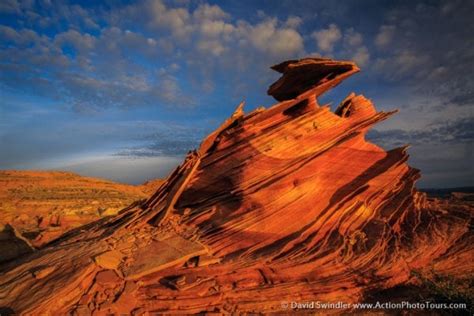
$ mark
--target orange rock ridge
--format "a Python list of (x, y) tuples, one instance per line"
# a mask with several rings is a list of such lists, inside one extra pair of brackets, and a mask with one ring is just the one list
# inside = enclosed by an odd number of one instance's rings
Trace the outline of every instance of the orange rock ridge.
[(283, 75), (267, 92), (281, 102), (271, 107), (244, 114), (242, 103), (231, 117), (205, 139), (144, 203), (124, 209), (116, 216), (100, 220), (67, 233), (37, 251), (0, 266), (0, 304), (20, 314), (60, 314), (87, 315), (165, 313), (263, 313), (288, 311), (281, 301), (363, 302), (379, 292), (413, 282), (413, 271), (427, 269), (461, 279), (474, 274), (473, 259), (472, 207), (455, 207), (429, 200), (413, 186), (420, 172), (407, 165), (406, 147), (386, 151), (365, 140), (365, 134), (373, 125), (387, 118), (395, 112), (377, 112), (371, 102), (362, 95), (350, 94), (334, 112), (316, 102), (319, 96), (359, 70), (354, 63), (312, 58), (284, 62), (273, 67)]

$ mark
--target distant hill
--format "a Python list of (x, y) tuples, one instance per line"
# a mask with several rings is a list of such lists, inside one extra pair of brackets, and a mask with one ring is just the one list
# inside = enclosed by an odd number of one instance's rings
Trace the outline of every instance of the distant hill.
[(143, 192), (147, 195), (151, 195), (156, 192), (159, 187), (163, 184), (164, 180), (162, 179), (155, 179), (147, 181), (141, 185), (136, 186)]
[(159, 184), (161, 180), (152, 180), (142, 185), (136, 186), (116, 183), (107, 180), (81, 176), (71, 172), (57, 171), (26, 171), (6, 170), (0, 172), (0, 226), (11, 224), (22, 234), (32, 240), (32, 244), (39, 245), (46, 242), (70, 229), (98, 219), (104, 216), (116, 214), (120, 210), (134, 202), (148, 197)]
[(474, 193), (474, 187), (456, 187), (452, 188), (425, 188), (419, 189), (419, 190), (428, 194), (428, 196), (433, 197), (447, 197), (456, 192), (461, 193)]

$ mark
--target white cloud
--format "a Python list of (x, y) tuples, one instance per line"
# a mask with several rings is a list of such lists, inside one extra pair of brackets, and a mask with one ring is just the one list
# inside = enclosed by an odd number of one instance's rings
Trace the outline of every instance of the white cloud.
[(362, 45), (363, 41), (363, 39), (362, 35), (358, 32), (357, 32), (352, 28), (350, 28), (345, 32), (344, 37), (344, 43), (349, 46), (352, 47), (356, 47)]
[(395, 26), (391, 25), (382, 25), (379, 30), (378, 34), (376, 35), (375, 42), (376, 46), (380, 48), (386, 47), (392, 40), (396, 29)]
[[(215, 76), (225, 69), (233, 69), (243, 75), (247, 69), (258, 67), (264, 72), (268, 70), (268, 65), (289, 58), (298, 58), (304, 51), (303, 37), (296, 29), (303, 21), (294, 15), (282, 20), (265, 16), (253, 23), (243, 20), (237, 20), (217, 5), (201, 4), (193, 10), (191, 5), (184, 6), (160, 0), (144, 0), (144, 1), (116, 7), (100, 19), (100, 14), (93, 9), (75, 5), (59, 4), (51, 7), (52, 13), (45, 16), (28, 18), (29, 24), (46, 25), (54, 28), (66, 22), (71, 26), (68, 30), (55, 33), (51, 39), (32, 30), (0, 26), (0, 37), (15, 44), (0, 51), (0, 57), (13, 66), (25, 60), (43, 67), (48, 76), (40, 79), (33, 65), (23, 72), (23, 77), (8, 81), (13, 85), (20, 82), (25, 85), (29, 82), (36, 82), (39, 88), (48, 85), (50, 89), (40, 89), (54, 95), (56, 99), (83, 113), (94, 113), (110, 107), (128, 107), (160, 103), (166, 106), (171, 103), (182, 106), (193, 106), (192, 91), (186, 94), (181, 90), (180, 82), (175, 75), (181, 63), (186, 62), (188, 66), (183, 70), (190, 74), (188, 90), (196, 89), (203, 92), (213, 92)], [(97, 25), (98, 21), (107, 25), (98, 30), (88, 31)], [(231, 85), (237, 87), (239, 79), (235, 76)], [(159, 72), (160, 67), (164, 69), (164, 73)], [(168, 68), (163, 64), (174, 65)]]
[(96, 21), (98, 18), (93, 10), (88, 10), (76, 4), (72, 5), (59, 1), (61, 2), (54, 3), (52, 12), (50, 16), (51, 20), (47, 20), (43, 17), (39, 19), (39, 23), (46, 25), (50, 24), (57, 25), (64, 23), (71, 29), (89, 29), (96, 30), (100, 28)]
[(209, 39), (205, 39), (200, 41), (197, 44), (197, 48), (200, 52), (205, 53), (209, 53), (215, 57), (217, 57), (223, 54), (226, 49), (220, 40), (215, 40)]
[(289, 16), (285, 22), (284, 21), (284, 26), (289, 28), (294, 29), (298, 28), (302, 23), (303, 21), (300, 17), (296, 16)]
[(75, 30), (69, 30), (66, 32), (60, 33), (55, 36), (54, 40), (56, 44), (60, 47), (65, 44), (69, 44), (73, 46), (78, 52), (88, 51), (94, 48), (96, 40), (96, 38), (87, 33), (82, 34)]
[[(288, 17), (286, 21), (280, 21), (274, 18), (261, 17), (262, 21), (255, 23), (250, 23), (244, 20), (233, 20), (231, 15), (217, 5), (201, 4), (193, 10), (186, 6), (182, 7), (166, 3), (161, 0), (147, 0), (146, 2), (138, 3), (127, 6), (118, 11), (110, 13), (109, 20), (118, 28), (130, 28), (135, 27), (128, 22), (133, 17), (143, 21), (155, 37), (173, 46), (167, 49), (176, 58), (178, 53), (191, 59), (198, 56), (202, 59), (218, 57), (222, 57), (226, 63), (233, 60), (243, 59), (237, 55), (250, 54), (275, 58), (295, 57), (304, 51), (303, 38), (296, 29), (302, 22), (301, 18), (294, 16)], [(155, 42), (148, 42), (152, 46)]]
[(364, 40), (362, 34), (358, 32), (353, 28), (349, 28), (344, 31), (343, 38), (343, 47), (338, 53), (341, 57), (345, 59), (349, 59), (355, 61), (357, 65), (361, 67), (365, 67), (368, 63), (370, 58), (370, 54), (368, 48), (364, 44)]
[(366, 66), (368, 62), (370, 57), (369, 51), (368, 51), (367, 47), (363, 46), (357, 48), (352, 56), (352, 61), (353, 59), (356, 63), (358, 65), (361, 67)]
[(397, 80), (409, 75), (413, 77), (420, 78), (428, 74), (426, 74), (427, 67), (425, 67), (430, 61), (429, 56), (406, 49), (397, 50), (392, 56), (377, 59), (374, 65), (375, 70), (384, 74), (385, 77), (390, 79)]
[[(42, 39), (40, 35), (38, 35), (35, 31), (28, 29), (22, 29), (18, 31), (8, 26), (0, 25), (0, 38), (4, 39), (4, 40), (12, 42), (19, 45), (27, 45), (36, 43), (40, 43)], [(46, 37), (42, 38), (46, 40)]]
[(236, 36), (236, 29), (234, 25), (225, 21), (229, 16), (217, 6), (210, 6), (206, 4), (200, 6), (194, 11), (193, 16), (195, 19), (194, 24), (190, 28), (196, 32), (197, 39), (195, 45), (198, 51), (203, 54), (210, 54), (215, 57), (221, 56), (227, 50), (228, 44)]
[(316, 40), (318, 48), (323, 52), (332, 52), (336, 43), (341, 39), (342, 35), (340, 30), (338, 26), (334, 24), (330, 24), (328, 28), (313, 32), (311, 36)]
[(202, 4), (193, 12), (193, 16), (197, 21), (212, 20), (223, 20), (227, 19), (231, 16), (225, 12), (218, 6), (216, 5)]
[(157, 41), (155, 39), (151, 38), (147, 38), (147, 43), (151, 46), (155, 47), (157, 45)]
[(144, 8), (151, 18), (150, 23), (151, 27), (158, 27), (170, 29), (174, 36), (180, 39), (184, 39), (191, 31), (189, 20), (190, 20), (190, 15), (186, 8), (167, 8), (164, 3), (160, 0), (150, 0)]
[(201, 24), (200, 22), (199, 28), (200, 32), (203, 36), (209, 37), (228, 36), (232, 34), (235, 30), (235, 27), (231, 24), (227, 23), (222, 20), (203, 20)]
[(248, 37), (253, 46), (259, 51), (270, 54), (274, 56), (283, 56), (287, 57), (298, 53), (302, 51), (304, 46), (302, 37), (296, 30), (289, 28), (277, 28), (277, 19), (270, 19), (254, 26), (248, 25), (241, 27), (242, 34), (244, 38)]

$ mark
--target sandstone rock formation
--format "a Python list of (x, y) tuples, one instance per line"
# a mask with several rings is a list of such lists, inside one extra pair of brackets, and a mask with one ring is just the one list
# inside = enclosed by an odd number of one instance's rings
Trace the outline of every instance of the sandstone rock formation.
[(22, 314), (60, 314), (87, 315), (165, 313), (187, 313), (210, 312), (224, 313), (285, 312), (287, 307), (282, 301), (325, 301), (363, 302), (388, 289), (413, 282), (413, 272), (425, 269), (461, 280), (474, 274), (473, 259), (472, 206), (459, 208), (429, 200), (413, 186), (420, 173), (407, 165), (406, 147), (386, 151), (364, 139), (366, 131), (395, 112), (377, 112), (371, 102), (363, 96), (350, 94), (333, 113), (328, 106), (320, 106), (316, 98), (359, 70), (354, 63), (319, 59), (289, 60), (273, 67), (283, 75), (267, 92), (281, 102), (267, 109), (260, 108), (245, 115), (242, 103), (231, 117), (205, 139), (144, 203), (124, 209), (115, 217), (103, 219), (67, 233), (36, 252), (0, 266), (0, 305)]
[(40, 246), (59, 236), (70, 229), (86, 224), (108, 215), (115, 215), (120, 210), (134, 202), (145, 198), (150, 195), (149, 191), (157, 186), (163, 180), (154, 180), (140, 186), (120, 184), (105, 180), (80, 176), (71, 172), (53, 171), (25, 171), (5, 170), (0, 172), (0, 225), (11, 225), (17, 229), (19, 233), (30, 239), (33, 245)]
[(11, 225), (7, 224), (8, 225), (0, 225), (0, 252), (1, 254), (0, 259), (0, 263), (11, 260), (27, 253), (33, 252), (34, 250), (33, 246), (20, 234)]

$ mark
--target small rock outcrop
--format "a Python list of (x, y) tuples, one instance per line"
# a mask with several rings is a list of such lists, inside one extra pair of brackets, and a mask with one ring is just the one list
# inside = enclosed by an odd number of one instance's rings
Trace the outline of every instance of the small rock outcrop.
[(29, 243), (29, 241), (19, 234), (13, 226), (8, 224), (6, 225), (0, 225), (0, 264), (7, 261), (12, 260), (21, 256), (25, 254), (30, 253), (34, 251), (34, 247)]

